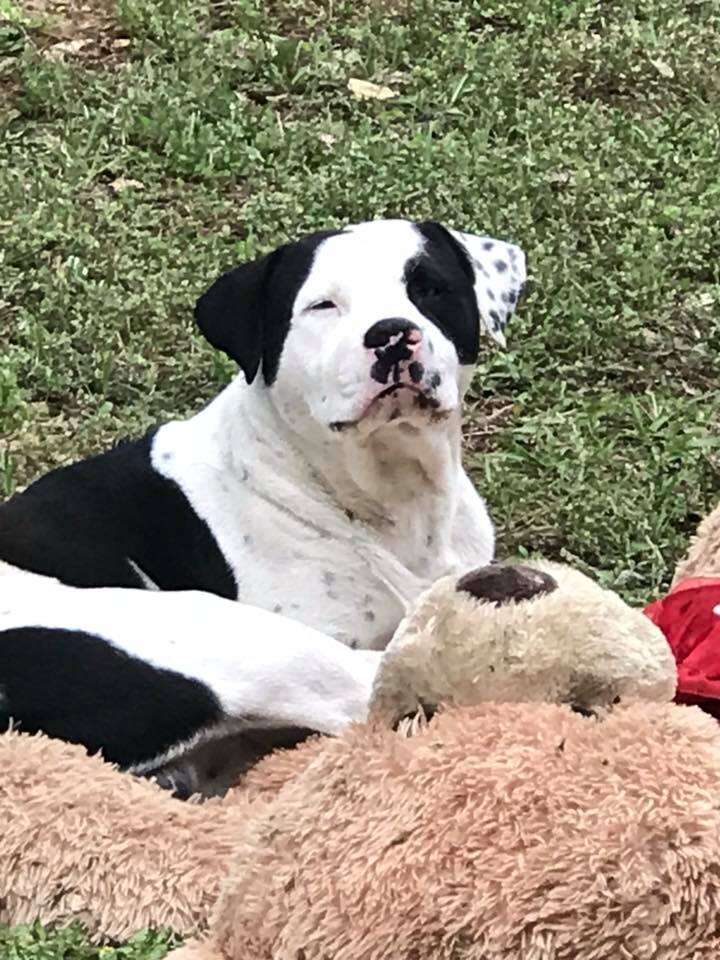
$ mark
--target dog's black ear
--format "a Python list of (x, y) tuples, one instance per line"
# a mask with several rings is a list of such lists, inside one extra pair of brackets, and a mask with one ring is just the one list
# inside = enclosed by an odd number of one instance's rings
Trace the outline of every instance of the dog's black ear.
[(252, 383), (256, 376), (263, 358), (267, 303), (265, 293), (274, 255), (270, 255), (242, 265), (222, 275), (197, 301), (194, 312), (196, 322), (203, 335), (211, 345), (224, 352), (240, 366), (248, 383)]
[(197, 324), (207, 340), (239, 364), (248, 383), (252, 383), (261, 366), (265, 382), (270, 387), (275, 381), (286, 337), (290, 328), (293, 308), (298, 292), (310, 272), (318, 245), (342, 231), (328, 230), (309, 235), (291, 243), (284, 244), (266, 256), (242, 265), (221, 276), (197, 302), (194, 313)]

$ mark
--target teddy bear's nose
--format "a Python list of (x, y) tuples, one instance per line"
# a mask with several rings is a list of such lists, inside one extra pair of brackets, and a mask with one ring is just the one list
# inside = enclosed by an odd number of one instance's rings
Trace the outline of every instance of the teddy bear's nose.
[(537, 596), (550, 593), (557, 589), (558, 585), (554, 578), (548, 574), (525, 565), (491, 564), (466, 574), (457, 581), (456, 590), (469, 593), (476, 598), (500, 606), (513, 601), (517, 602), (531, 599)]

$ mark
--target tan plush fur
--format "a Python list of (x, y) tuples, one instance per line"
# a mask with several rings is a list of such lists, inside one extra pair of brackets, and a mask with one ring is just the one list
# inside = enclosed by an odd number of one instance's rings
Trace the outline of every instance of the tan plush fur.
[(439, 580), (420, 597), (393, 637), (376, 681), (371, 704), (372, 714), (389, 722), (416, 709), (418, 701), (433, 705), (439, 702), (468, 705), (484, 702), (546, 702), (565, 703), (590, 710), (623, 699), (673, 700), (676, 683), (675, 661), (664, 635), (648, 618), (576, 570), (556, 563), (534, 561), (532, 567), (552, 576), (559, 586), (554, 592), (534, 599), (497, 606), (456, 589), (457, 578), (450, 576)]
[(318, 750), (323, 750), (325, 741), (324, 737), (314, 737), (291, 749), (276, 751), (262, 760), (247, 772), (242, 781), (222, 802), (226, 805), (232, 805), (235, 796), (249, 800), (274, 798), (284, 785), (295, 777), (297, 773), (304, 769)]
[[(374, 719), (333, 740), (320, 738), (265, 759), (221, 801), (184, 805), (146, 781), (133, 779), (77, 747), (12, 732), (0, 738), (0, 922), (83, 920), (94, 937), (123, 939), (142, 927), (166, 926), (200, 938), (178, 951), (177, 960), (620, 960), (713, 960), (720, 955), (720, 727), (697, 709), (650, 701), (671, 698), (676, 674), (664, 639), (651, 623), (579, 574), (551, 564), (534, 564), (558, 579), (557, 592), (498, 608), (456, 591), (454, 579), (435, 584), (403, 623), (385, 655), (374, 694)], [(405, 721), (396, 733), (386, 721), (439, 699), (452, 703), (430, 722)], [(605, 709), (600, 720), (588, 719), (543, 699)]]
[(222, 956), (217, 949), (211, 942), (195, 941), (186, 942), (182, 947), (172, 952), (172, 960), (222, 960)]
[(694, 577), (720, 577), (720, 504), (700, 524), (696, 534), (692, 541), (687, 555), (677, 567), (673, 581), (673, 586), (684, 579)]
[(695, 708), (646, 703), (617, 708), (600, 722), (552, 705), (487, 705), (442, 711), (429, 725), (412, 724), (410, 738), (376, 725), (357, 726), (337, 740), (315, 740), (294, 751), (269, 757), (253, 773), (248, 796), (239, 787), (221, 803), (181, 804), (144, 781), (136, 781), (72, 746), (13, 733), (0, 737), (2, 848), (0, 888), (4, 922), (84, 920), (94, 933), (121, 939), (143, 926), (170, 926), (183, 933), (202, 931), (220, 886), (211, 940), (182, 950), (177, 960), (325, 960), (412, 957), (416, 960), (611, 960), (623, 956), (661, 960), (709, 960), (719, 955), (720, 867), (720, 733), (716, 722)]
[(83, 748), (39, 735), (30, 736), (11, 731), (0, 736), (0, 923), (16, 924), (35, 921), (62, 924), (80, 920), (95, 939), (125, 939), (144, 927), (168, 927), (185, 936), (204, 931), (230, 859), (247, 822), (322, 748), (323, 740), (317, 737), (293, 750), (276, 752), (252, 770), (243, 784), (222, 799), (201, 804), (180, 802), (152, 783), (123, 773), (97, 756), (89, 757)]
[(405, 740), (383, 727), (359, 727), (330, 742), (239, 835), (234, 865), (214, 915), (212, 945), (223, 960), (359, 960), (401, 958), (417, 960), (642, 960), (715, 960), (720, 954), (720, 804), (720, 734), (716, 722), (695, 708), (645, 703), (617, 709), (600, 722), (552, 705), (488, 705), (447, 711), (414, 737)]
[(180, 933), (192, 933), (204, 927), (247, 813), (240, 797), (227, 806), (216, 803), (205, 805), (183, 804), (149, 782), (123, 774), (97, 757), (89, 757), (82, 748), (46, 738), (10, 732), (0, 736), (0, 922), (16, 924), (41, 919), (46, 923), (84, 922), (90, 933), (122, 940), (146, 926), (168, 925)]

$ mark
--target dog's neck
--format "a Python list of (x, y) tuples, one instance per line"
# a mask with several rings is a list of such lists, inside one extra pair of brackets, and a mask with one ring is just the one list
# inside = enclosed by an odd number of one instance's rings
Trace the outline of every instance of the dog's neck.
[[(383, 424), (373, 429), (349, 428), (339, 434), (308, 416), (302, 423), (302, 433), (292, 427), (292, 419), (281, 412), (271, 389), (258, 382), (249, 387), (238, 377), (198, 416), (214, 420), (213, 443), (215, 457), (233, 476), (242, 477), (250, 470), (260, 484), (267, 480), (272, 487), (306, 491), (319, 506), (324, 501), (341, 507), (349, 517), (374, 527), (385, 541), (396, 539), (391, 531), (396, 527), (398, 542), (411, 542), (421, 537), (424, 545), (434, 545), (434, 553), (441, 553), (449, 540), (458, 498), (461, 442), (460, 411), (455, 411), (442, 421), (421, 420)], [(248, 463), (248, 451), (254, 451), (255, 462)], [(408, 537), (408, 529), (414, 530), (415, 537)]]

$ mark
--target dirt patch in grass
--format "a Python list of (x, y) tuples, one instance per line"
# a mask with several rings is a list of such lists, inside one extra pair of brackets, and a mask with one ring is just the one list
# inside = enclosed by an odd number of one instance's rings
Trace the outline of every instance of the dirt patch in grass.
[(77, 62), (87, 66), (96, 65), (111, 67), (122, 61), (131, 42), (117, 22), (115, 15), (115, 5), (109, 0), (95, 0), (91, 3), (78, 3), (71, 0), (24, 0), (23, 12), (28, 21), (33, 44), (39, 53), (51, 59)]
[(514, 407), (512, 398), (505, 396), (495, 396), (484, 399), (476, 399), (471, 396), (467, 401), (465, 407), (465, 416), (463, 424), (463, 449), (466, 457), (487, 452), (494, 448), (495, 440), (510, 423), (513, 417)]

